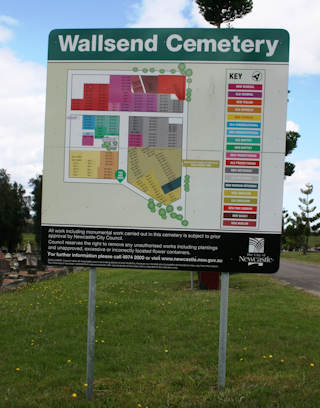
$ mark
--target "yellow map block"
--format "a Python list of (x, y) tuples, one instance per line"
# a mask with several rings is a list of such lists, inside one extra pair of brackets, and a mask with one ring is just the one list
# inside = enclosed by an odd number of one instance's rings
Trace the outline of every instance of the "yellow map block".
[(137, 188), (152, 197), (159, 202), (164, 203), (162, 204), (168, 205), (179, 199), (181, 194), (181, 188), (178, 188), (166, 194), (164, 194), (160, 184), (155, 176), (154, 171), (139, 179), (138, 179), (132, 184)]
[(69, 177), (74, 178), (98, 178), (98, 169), (100, 165), (100, 152), (80, 150), (70, 150), (69, 169)]
[(139, 148), (133, 147), (128, 149), (128, 182), (155, 199), (160, 202), (167, 205), (179, 199), (181, 195), (181, 188), (177, 186), (175, 189), (165, 194), (162, 187), (173, 182), (181, 177), (181, 169), (182, 161), (180, 148), (158, 147), (151, 147)]

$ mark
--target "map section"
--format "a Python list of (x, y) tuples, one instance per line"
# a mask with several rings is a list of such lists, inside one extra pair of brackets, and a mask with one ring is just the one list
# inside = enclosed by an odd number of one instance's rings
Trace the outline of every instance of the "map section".
[[(185, 128), (187, 109), (185, 109), (186, 100), (190, 95), (190, 90), (187, 86), (186, 76), (177, 74), (164, 75), (160, 74), (138, 75), (137, 73), (75, 70), (68, 73), (68, 93), (65, 168), (65, 182), (112, 183), (132, 190), (147, 200), (148, 207), (151, 212), (158, 212), (163, 219), (169, 216), (187, 224), (183, 212), (185, 197), (188, 188), (183, 162), (183, 148), (186, 132)], [(175, 203), (176, 209), (171, 205)]]
[(182, 118), (153, 117), (129, 116), (128, 159), (128, 182), (134, 186), (159, 202), (168, 205), (180, 199), (181, 193), (182, 145)]
[(112, 75), (106, 75), (105, 81), (108, 83), (83, 83), (82, 98), (72, 98), (71, 103), (71, 111), (126, 111), (149, 112), (165, 112), (182, 113), (184, 104), (185, 96), (186, 78), (182, 75)]
[(112, 116), (80, 115), (74, 117), (70, 124), (71, 129), (69, 157), (69, 178), (114, 179), (118, 165), (119, 151), (118, 153), (119, 137), (119, 116)]
[(261, 165), (262, 128), (263, 120), (264, 71), (244, 70), (227, 70), (226, 111), (225, 135), (223, 195), (222, 214), (222, 227), (258, 228)]

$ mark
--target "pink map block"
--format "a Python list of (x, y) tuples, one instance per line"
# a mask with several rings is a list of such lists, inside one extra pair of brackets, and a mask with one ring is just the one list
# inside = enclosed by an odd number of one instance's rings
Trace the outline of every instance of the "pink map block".
[(90, 135), (83, 135), (82, 138), (82, 146), (93, 146), (94, 144), (94, 136)]
[(142, 147), (143, 145), (143, 135), (141, 134), (129, 134), (128, 141), (128, 147)]

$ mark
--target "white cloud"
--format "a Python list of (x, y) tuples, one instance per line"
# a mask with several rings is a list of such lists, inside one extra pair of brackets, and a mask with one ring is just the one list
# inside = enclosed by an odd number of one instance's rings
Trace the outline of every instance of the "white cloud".
[(4, 15), (0, 15), (0, 24), (3, 23), (8, 24), (6, 25), (11, 25), (15, 26), (18, 25), (18, 20), (10, 16)]
[(299, 132), (299, 127), (300, 129), (299, 125), (292, 121), (289, 120), (287, 121), (286, 130), (289, 131)]
[(132, 7), (135, 20), (131, 22), (130, 27), (185, 27), (190, 25), (190, 19), (189, 19), (183, 15), (183, 11), (190, 6), (190, 0), (141, 0), (141, 3), (135, 3)]
[(0, 25), (0, 43), (5, 43), (9, 42), (12, 38), (13, 37), (13, 33), (11, 29)]
[(16, 181), (26, 186), (30, 178), (35, 177), (36, 174), (42, 172), (42, 160), (44, 125), (45, 87), (45, 68), (38, 64), (30, 62), (22, 62), (15, 56), (11, 50), (0, 48), (0, 146), (1, 158), (0, 167), (5, 168), (10, 175), (12, 181)]
[[(320, 48), (318, 42), (319, 35), (318, 31), (320, 11), (320, 4), (319, 0), (293, 0), (289, 1), (269, 0), (255, 0), (253, 4), (253, 11), (242, 18), (230, 23), (233, 28), (279, 28), (286, 29), (290, 35), (290, 69), (291, 73), (300, 75), (305, 74), (320, 74)], [(129, 26), (134, 27), (213, 27), (199, 14), (198, 7), (194, 1), (186, 0), (143, 0), (133, 5), (133, 14), (134, 22)]]
[(312, 158), (296, 162), (295, 172), (292, 176), (285, 178), (284, 189), (284, 208), (288, 209), (291, 213), (292, 210), (297, 210), (298, 204), (299, 204), (298, 199), (301, 195), (300, 189), (305, 187), (305, 184), (310, 183), (313, 185), (314, 189), (311, 198), (314, 198), (314, 203), (317, 207), (317, 210), (320, 211), (320, 159), (316, 158)]
[(311, 183), (311, 184), (320, 182), (320, 159), (316, 158), (311, 158), (306, 160), (298, 161), (294, 164), (296, 164), (295, 173), (291, 176), (286, 179), (285, 183), (286, 189), (290, 190), (295, 189), (297, 186), (302, 187), (307, 183)]
[[(290, 71), (294, 74), (320, 74), (320, 65), (319, 28), (320, 2), (317, 0), (293, 0), (289, 1), (269, 0), (255, 0), (253, 3), (253, 11), (240, 19), (235, 20), (231, 25), (235, 28), (279, 28), (286, 29), (290, 35)], [(199, 17), (195, 17), (197, 22)]]
[(7, 27), (8, 26), (14, 26), (18, 25), (18, 20), (15, 19), (9, 16), (4, 15), (0, 15), (0, 43), (4, 44), (5, 43), (9, 42), (12, 38), (13, 36), (13, 32), (11, 28)]

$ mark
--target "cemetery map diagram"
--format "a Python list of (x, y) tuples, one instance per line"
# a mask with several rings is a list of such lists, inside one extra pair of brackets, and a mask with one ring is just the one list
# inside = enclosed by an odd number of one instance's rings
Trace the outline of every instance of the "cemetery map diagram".
[(183, 226), (189, 225), (184, 213), (185, 195), (189, 190), (190, 177), (183, 166), (183, 161), (185, 154), (187, 114), (187, 104), (190, 99), (191, 90), (188, 86), (187, 76), (181, 73), (185, 68), (184, 64), (180, 64), (180, 72), (156, 72), (140, 73), (131, 71), (95, 71), (73, 70), (68, 72), (68, 88), (65, 167), (65, 181), (115, 184), (126, 187), (145, 198), (149, 210), (154, 213), (158, 213), (163, 220), (169, 217), (174, 218)]

